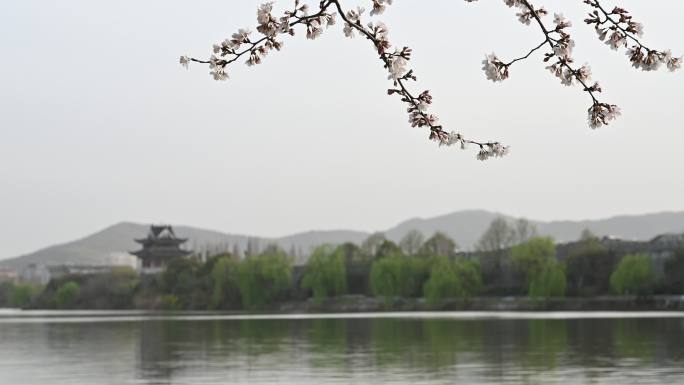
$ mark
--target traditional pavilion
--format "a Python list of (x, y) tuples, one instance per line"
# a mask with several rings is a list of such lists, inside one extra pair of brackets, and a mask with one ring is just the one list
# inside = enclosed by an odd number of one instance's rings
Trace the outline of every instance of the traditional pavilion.
[(168, 262), (176, 258), (189, 256), (192, 252), (181, 248), (181, 245), (187, 241), (187, 239), (176, 237), (172, 227), (167, 225), (152, 225), (146, 238), (134, 240), (142, 245), (142, 249), (131, 253), (136, 256), (141, 260), (143, 274), (153, 274), (163, 271)]

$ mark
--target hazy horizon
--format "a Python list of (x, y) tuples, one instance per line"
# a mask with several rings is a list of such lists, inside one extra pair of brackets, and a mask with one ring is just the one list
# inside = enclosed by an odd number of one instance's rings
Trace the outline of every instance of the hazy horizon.
[[(608, 220), (619, 218), (639, 217), (640, 214), (627, 214), (598, 218), (588, 218), (572, 220), (563, 219), (551, 220), (540, 220), (535, 218), (521, 217), (516, 217), (503, 212), (494, 212), (484, 209), (466, 209), (428, 217), (424, 216), (419, 216), (409, 217), (383, 228), (370, 229), (352, 228), (326, 228), (308, 229), (295, 232), (272, 235), (252, 234), (241, 232), (228, 233), (220, 230), (186, 223), (139, 222), (129, 221), (121, 221), (110, 224), (105, 227), (92, 230), (86, 234), (82, 234), (72, 239), (67, 239), (61, 240), (53, 244), (43, 245), (37, 245), (28, 252), (15, 255), (0, 255), (0, 261), (7, 259), (24, 256), (37, 251), (56, 246), (64, 245), (73, 242), (80, 241), (94, 235), (118, 226), (126, 224), (130, 224), (144, 226), (153, 225), (171, 225), (177, 228), (179, 227), (190, 228), (201, 231), (214, 232), (234, 236), (255, 237), (263, 239), (280, 239), (307, 233), (314, 232), (322, 233), (329, 232), (364, 232), (370, 234), (378, 232), (385, 233), (414, 220), (433, 220), (461, 213), (488, 213), (513, 218), (524, 218), (538, 224), (548, 224), (553, 223), (557, 224), (567, 222), (578, 222)], [(677, 214), (682, 212), (668, 211), (660, 211), (662, 212), (643, 213), (642, 215), (650, 215)], [(574, 239), (555, 239), (559, 242), (566, 242)], [(648, 240), (648, 237), (634, 238), (628, 238), (625, 239), (633, 239)], [(425, 235), (430, 236), (431, 232), (425, 232)], [(684, 222), (681, 229), (684, 233)]]
[[(474, 139), (496, 139), (512, 146), (511, 156), (482, 163), (474, 159), (474, 152), (439, 148), (427, 140), (427, 132), (407, 125), (403, 105), (386, 94), (386, 74), (366, 41), (344, 39), (340, 24), (326, 32), (320, 40), (308, 41), (302, 34), (286, 40), (283, 52), (270, 54), (259, 67), (234, 66), (228, 82), (211, 81), (206, 68), (194, 65), (187, 72), (178, 63), (179, 55), (209, 56), (212, 45), (243, 26), (254, 29), (257, 1), (192, 3), (177, 1), (95, 3), (79, 0), (54, 2), (23, 1), (8, 3), (0, 16), (5, 70), (0, 73), (0, 214), (0, 258), (16, 256), (49, 245), (79, 238), (121, 221), (181, 224), (227, 232), (271, 237), (322, 229), (383, 230), (412, 217), (432, 217), (462, 210), (480, 209), (539, 220), (577, 220), (684, 210), (684, 180), (680, 177), (684, 162), (682, 120), (684, 78), (681, 73), (645, 73), (631, 68), (625, 54), (609, 50), (582, 21), (588, 8), (558, 0), (538, 1), (552, 12), (563, 12), (572, 20), (577, 62), (588, 62), (604, 89), (603, 99), (621, 106), (624, 115), (611, 126), (592, 131), (586, 124), (587, 97), (578, 88), (566, 89), (546, 71), (539, 55), (512, 67), (511, 79), (499, 85), (487, 81), (479, 63), (486, 53), (495, 52), (506, 59), (523, 54), (538, 43), (538, 30), (519, 24), (514, 11), (499, 1), (468, 4), (463, 1), (397, 2), (379, 19), (389, 24), (391, 41), (413, 47), (418, 89), (430, 89), (435, 97), (434, 111), (446, 126)], [(644, 26), (646, 44), (684, 54), (684, 33), (675, 28), (684, 9), (683, 2), (622, 0), (619, 4), (629, 9)], [(462, 43), (456, 51), (445, 51), (439, 43), (452, 34)], [(276, 1), (278, 11), (290, 6), (290, 1)], [(369, 2), (347, 1), (350, 6)]]

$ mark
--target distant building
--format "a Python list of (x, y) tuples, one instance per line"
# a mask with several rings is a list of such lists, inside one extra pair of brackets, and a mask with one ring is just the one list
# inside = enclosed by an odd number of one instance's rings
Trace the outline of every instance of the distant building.
[(49, 280), (60, 279), (67, 276), (88, 275), (106, 274), (110, 273), (120, 266), (102, 265), (69, 264), (63, 264), (61, 265), (56, 265), (46, 266), (49, 273)]
[(19, 279), (19, 274), (14, 270), (8, 268), (4, 268), (0, 267), (0, 283), (4, 283), (8, 282), (13, 283), (17, 283)]
[(648, 242), (649, 246), (647, 252), (651, 257), (655, 273), (658, 278), (663, 277), (665, 274), (666, 264), (669, 259), (673, 257), (678, 249), (684, 246), (684, 234), (664, 234), (656, 237)]
[(60, 279), (67, 276), (103, 274), (109, 273), (120, 266), (102, 265), (68, 264), (46, 266), (41, 264), (30, 264), (21, 272), (20, 277), (21, 282), (39, 285), (45, 285), (55, 279)]
[(51, 279), (51, 275), (49, 270), (45, 265), (32, 263), (22, 270), (20, 276), (20, 280), (26, 283), (44, 285), (48, 283)]
[(654, 249), (661, 250), (671, 250), (679, 248), (684, 246), (684, 234), (664, 234), (656, 237), (651, 240), (650, 243)]
[(193, 252), (180, 248), (188, 240), (176, 237), (172, 227), (167, 225), (159, 226), (152, 225), (146, 238), (134, 240), (143, 246), (141, 250), (130, 252), (141, 260), (141, 272), (144, 274), (154, 274), (163, 271), (168, 262), (176, 258), (188, 256)]
[(137, 257), (128, 253), (119, 252), (115, 252), (110, 254), (105, 263), (113, 267), (127, 267), (137, 271), (139, 268), (139, 261)]
[[(650, 257), (656, 277), (660, 280), (665, 274), (665, 267), (666, 263), (675, 253), (680, 247), (684, 247), (684, 234), (662, 234), (648, 241), (630, 240), (624, 240), (614, 236), (599, 238), (598, 241), (601, 245), (614, 255), (621, 256), (637, 254), (645, 254)], [(570, 255), (581, 243), (581, 241), (558, 244), (556, 249), (558, 258), (562, 261)]]

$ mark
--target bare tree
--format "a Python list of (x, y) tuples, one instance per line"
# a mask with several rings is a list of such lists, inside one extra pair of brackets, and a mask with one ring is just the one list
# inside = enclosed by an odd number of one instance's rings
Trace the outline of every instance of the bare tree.
[(592, 232), (589, 228), (586, 228), (582, 230), (580, 237), (580, 241), (587, 241), (598, 240), (598, 236)]
[(538, 236), (538, 231), (535, 225), (525, 218), (520, 218), (514, 221), (510, 221), (503, 217), (498, 217), (492, 221), (490, 225), (476, 245), (477, 251), (492, 252), (504, 250), (518, 244), (523, 243), (534, 237)]
[(427, 256), (445, 256), (449, 257), (453, 255), (458, 246), (454, 240), (453, 240), (447, 235), (439, 231), (437, 231), (424, 243), (419, 252), (419, 254)]
[[(295, 0), (293, 8), (284, 12), (279, 18), (273, 15), (273, 2), (263, 3), (257, 10), (257, 31), (260, 35), (254, 39), (249, 29), (240, 29), (229, 38), (213, 46), (214, 55), (205, 60), (181, 55), (180, 62), (185, 68), (192, 62), (208, 64), (215, 80), (228, 80), (228, 65), (247, 57), (246, 64), (252, 66), (260, 63), (269, 52), (283, 48), (283, 42), (277, 39), (283, 35), (295, 35), (297, 27), (305, 29), (307, 38), (312, 40), (317, 38), (340, 17), (344, 23), (343, 32), (348, 37), (360, 36), (371, 42), (388, 73), (393, 85), (386, 93), (398, 96), (407, 106), (410, 125), (429, 129), (429, 138), (441, 145), (465, 148), (473, 144), (478, 150), (477, 158), (481, 160), (504, 156), (510, 149), (496, 141), (478, 141), (467, 139), (458, 132), (448, 131), (438, 122), (438, 117), (428, 111), (433, 98), (428, 90), (418, 92), (409, 88), (409, 82), (417, 80), (415, 71), (408, 66), (412, 53), (411, 48), (392, 45), (389, 40), (387, 26), (381, 22), (362, 22), (365, 10), (361, 8), (347, 10), (342, 7), (342, 0), (322, 0), (314, 12), (310, 14), (310, 7), (299, 0)], [(620, 109), (616, 105), (600, 101), (599, 94), (603, 91), (600, 84), (591, 80), (591, 68), (587, 65), (577, 66), (572, 55), (575, 42), (569, 33), (572, 23), (560, 14), (555, 14), (552, 22), (545, 21), (549, 13), (544, 7), (535, 7), (530, 0), (503, 0), (504, 4), (517, 10), (517, 18), (525, 25), (533, 24), (539, 27), (541, 41), (524, 55), (507, 61), (501, 60), (494, 54), (486, 55), (483, 65), (483, 69), (488, 79), (499, 82), (509, 78), (511, 66), (543, 50), (543, 62), (549, 64), (545, 67), (566, 86), (578, 85), (592, 99), (588, 111), (589, 126), (595, 129), (607, 124), (620, 115)], [(618, 7), (611, 8), (602, 6), (603, 0), (576, 0), (587, 6), (591, 12), (584, 22), (595, 29), (599, 38), (614, 50), (625, 48), (633, 66), (649, 72), (665, 66), (672, 71), (681, 68), (682, 58), (673, 56), (669, 50), (652, 49), (642, 43), (643, 28), (625, 9)], [(382, 14), (394, 0), (372, 0), (371, 16)], [(470, 4), (478, 0), (464, 0)]]
[(476, 245), (477, 251), (490, 252), (497, 251), (505, 249), (511, 246), (513, 242), (513, 231), (506, 219), (502, 217), (498, 217), (492, 221), (490, 225)]
[(525, 242), (534, 237), (538, 236), (538, 231), (536, 226), (528, 220), (524, 218), (520, 218), (515, 221), (513, 232), (514, 230), (513, 241), (514, 244), (520, 244)]
[(414, 229), (410, 231), (400, 240), (399, 245), (404, 252), (408, 255), (415, 255), (423, 244), (425, 239), (423, 234), (419, 231)]
[(364, 254), (368, 256), (374, 256), (377, 252), (380, 246), (387, 240), (385, 234), (380, 232), (377, 232), (370, 235), (367, 239), (363, 241), (361, 245), (361, 249)]

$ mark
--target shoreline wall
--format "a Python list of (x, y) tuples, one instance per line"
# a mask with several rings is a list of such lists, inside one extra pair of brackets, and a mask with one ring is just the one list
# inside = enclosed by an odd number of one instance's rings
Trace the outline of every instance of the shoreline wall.
[(411, 311), (684, 311), (684, 295), (677, 296), (654, 296), (644, 297), (622, 296), (609, 296), (589, 298), (559, 298), (533, 299), (526, 297), (481, 297), (465, 299), (456, 299), (443, 301), (437, 304), (429, 304), (423, 299), (408, 299), (396, 298), (387, 302), (381, 298), (376, 298), (361, 296), (347, 296), (328, 299), (320, 303), (316, 303), (312, 300), (279, 304), (270, 310), (288, 313), (303, 312), (322, 312), (326, 313), (341, 312)]

